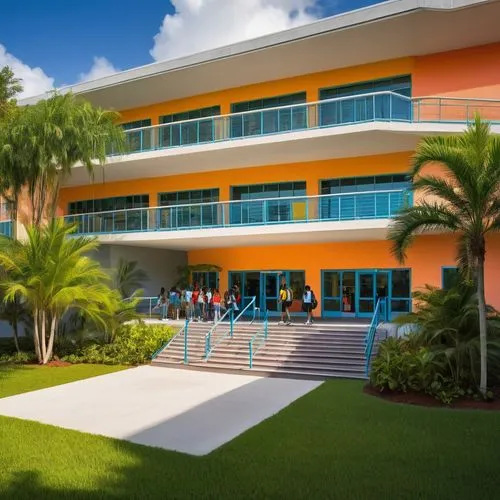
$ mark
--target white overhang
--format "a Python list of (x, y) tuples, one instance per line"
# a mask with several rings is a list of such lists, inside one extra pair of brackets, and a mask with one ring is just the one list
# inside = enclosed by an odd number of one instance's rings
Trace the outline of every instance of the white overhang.
[[(256, 83), (408, 56), (416, 56), (497, 42), (500, 38), (498, 23), (500, 16), (500, 0), (390, 0), (379, 4), (328, 18), (304, 26), (177, 59), (155, 63), (121, 72), (110, 76), (64, 88), (62, 92), (72, 91), (101, 106), (123, 110)], [(38, 96), (20, 101), (22, 105), (32, 104), (46, 96)]]
[(148, 247), (181, 250), (185, 251), (197, 249), (254, 246), (283, 245), (289, 244), (356, 241), (386, 240), (390, 219), (365, 220), (280, 224), (223, 228), (201, 229), (169, 231), (145, 232), (99, 235), (98, 240), (102, 244)]

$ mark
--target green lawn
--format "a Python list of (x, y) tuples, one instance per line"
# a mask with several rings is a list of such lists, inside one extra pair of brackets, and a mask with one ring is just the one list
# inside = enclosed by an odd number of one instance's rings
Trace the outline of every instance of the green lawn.
[(47, 367), (35, 365), (12, 365), (0, 364), (0, 397), (4, 397), (58, 385), (67, 383), (78, 380), (114, 372), (126, 368), (119, 366), (97, 365), (89, 365), (83, 364), (64, 367)]
[[(499, 499), (500, 413), (430, 409), (396, 405), (362, 394), (362, 382), (333, 380), (301, 399), (279, 414), (205, 457), (194, 457), (24, 421), (0, 417), (0, 499), (81, 499), (108, 498), (167, 499), (204, 498), (240, 500), (245, 499), (384, 499)], [(3, 394), (12, 394), (15, 386), (28, 387), (27, 372), (21, 370), (4, 379)], [(78, 368), (53, 368), (52, 383), (72, 378), (64, 373)], [(44, 371), (32, 370), (29, 375), (36, 377)], [(22, 384), (15, 382), (19, 375), (25, 379)], [(101, 374), (103, 367), (92, 367)]]

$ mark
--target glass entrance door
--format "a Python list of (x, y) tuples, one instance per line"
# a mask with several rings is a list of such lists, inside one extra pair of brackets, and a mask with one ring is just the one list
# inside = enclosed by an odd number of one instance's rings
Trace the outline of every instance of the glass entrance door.
[(375, 289), (375, 277), (373, 272), (358, 272), (358, 288), (359, 292), (358, 297), (358, 305), (357, 309), (360, 317), (372, 315), (374, 311)]
[(384, 297), (390, 297), (391, 271), (384, 270), (386, 271), (364, 271), (358, 272), (358, 287), (359, 291), (358, 304), (359, 317), (370, 317), (374, 312), (376, 304), (378, 299)]
[(261, 274), (261, 303), (265, 311), (266, 309), (270, 314), (274, 314), (278, 313), (279, 301), (280, 275), (282, 273), (274, 272), (271, 273), (263, 272)]

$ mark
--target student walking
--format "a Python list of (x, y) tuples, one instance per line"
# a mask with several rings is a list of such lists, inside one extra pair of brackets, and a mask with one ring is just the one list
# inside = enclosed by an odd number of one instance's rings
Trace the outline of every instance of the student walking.
[(161, 287), (160, 293), (158, 297), (158, 301), (157, 306), (160, 310), (160, 321), (164, 321), (168, 320), (168, 307), (169, 303), (166, 292), (164, 287)]
[(284, 282), (281, 286), (279, 295), (279, 299), (281, 304), (281, 316), (279, 324), (291, 325), (291, 319), (289, 309), (291, 305), (293, 300), (292, 293), (287, 287), (286, 282)]
[(312, 314), (313, 309), (317, 306), (317, 301), (313, 291), (312, 291), (310, 286), (306, 285), (303, 296), (303, 311), (307, 313), (307, 319), (305, 323), (307, 325), (311, 325), (313, 321)]

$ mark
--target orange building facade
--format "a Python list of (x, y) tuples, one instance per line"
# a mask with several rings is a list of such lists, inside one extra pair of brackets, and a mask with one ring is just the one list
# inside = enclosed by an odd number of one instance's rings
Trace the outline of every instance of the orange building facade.
[[(306, 36), (291, 30), (287, 44), (266, 43), (256, 51), (245, 47), (221, 58), (209, 53), (203, 63), (185, 62), (136, 80), (126, 73), (120, 81), (97, 81), (93, 88), (82, 89), (81, 94), (95, 103), (120, 110), (129, 145), (128, 153), (110, 156), (109, 164), (91, 180), (78, 170), (60, 193), (59, 211), (83, 233), (97, 235), (104, 247), (138, 261), (154, 275), (151, 295), (161, 283), (167, 288), (175, 283), (175, 274), (161, 274), (171, 263), (214, 264), (222, 271), (197, 273), (195, 279), (222, 291), (238, 283), (245, 303), (254, 298), (261, 309), (277, 315), (279, 286), (285, 282), (294, 289), (294, 314), (300, 315), (300, 299), (305, 285), (310, 285), (320, 301), (316, 314), (325, 317), (370, 317), (380, 296), (389, 298), (391, 318), (412, 310), (411, 293), (425, 285), (447, 286), (454, 278), (456, 245), (452, 235), (418, 236), (403, 264), (393, 257), (387, 235), (392, 219), (404, 205), (420, 202), (407, 177), (414, 148), (423, 136), (461, 133), (477, 111), (492, 123), (493, 132), (500, 132), (500, 35), (492, 34), (489, 43), (464, 46), (459, 26), (468, 19), (492, 17), (492, 3), (479, 6), (472, 2), (467, 13), (460, 9), (439, 12), (421, 9), (422, 19), (411, 12)], [(350, 30), (370, 43), (371, 30), (387, 31), (387, 21), (400, 31), (401, 47), (379, 48), (363, 62), (350, 65), (333, 49)], [(442, 15), (451, 25), (437, 42), (434, 53), (405, 38), (403, 22), (425, 25)], [(500, 292), (496, 283), (500, 274), (500, 236), (488, 239), (486, 270), (486, 295), (491, 304), (500, 308)], [(323, 38), (324, 61), (312, 53), (307, 57), (308, 44)], [(289, 59), (298, 53), (296, 74), (289, 76)], [(284, 66), (270, 65), (278, 50)], [(158, 100), (162, 81), (171, 91)], [(382, 12), (384, 6), (365, 10), (362, 15)], [(216, 64), (228, 65), (223, 73)]]

